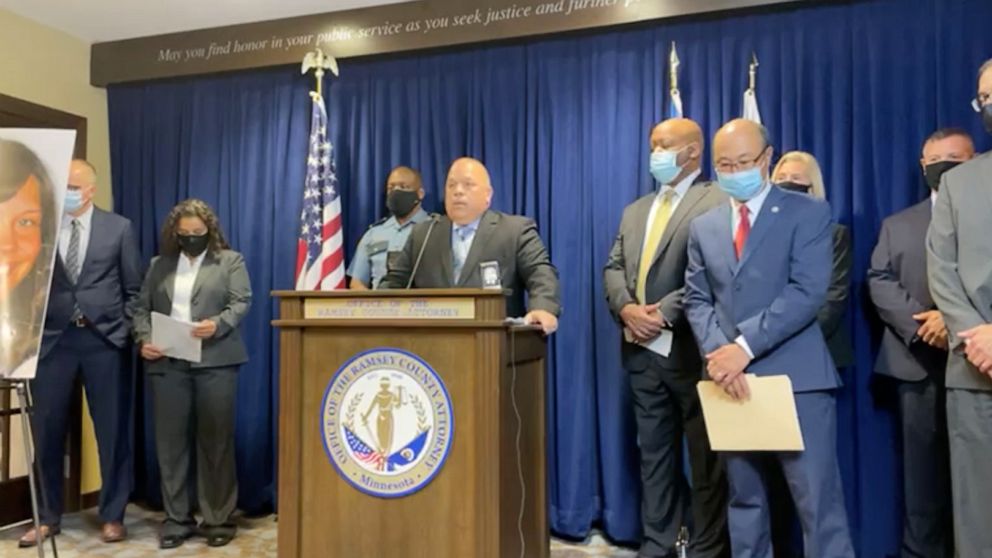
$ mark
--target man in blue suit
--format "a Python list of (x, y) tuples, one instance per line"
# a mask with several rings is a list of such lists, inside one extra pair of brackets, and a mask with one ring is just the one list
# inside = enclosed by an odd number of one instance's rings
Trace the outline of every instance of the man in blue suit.
[(725, 454), (730, 487), (728, 521), (734, 558), (772, 558), (769, 512), (764, 476), (768, 460), (777, 460), (782, 467), (803, 527), (806, 556), (829, 558), (853, 557), (836, 452), (836, 413), (834, 391), (841, 384), (817, 321), (817, 312), (824, 302), (831, 276), (832, 248), (830, 210), (825, 202), (772, 187), (768, 180), (772, 151), (766, 130), (758, 123), (737, 119), (722, 127), (713, 140), (713, 155), (719, 186), (732, 199), (695, 219), (690, 226), (685, 301), (686, 314), (707, 363), (707, 375), (734, 398), (747, 399), (750, 395), (745, 375), (789, 375), (795, 392), (796, 405), (806, 450), (802, 452), (734, 452)]
[(98, 444), (102, 485), (99, 503), (99, 511), (103, 526), (101, 536), (104, 542), (119, 542), (127, 536), (122, 521), (131, 489), (130, 400), (131, 375), (125, 362), (131, 325), (130, 313), (125, 310), (138, 294), (142, 280), (140, 255), (130, 221), (120, 216), (95, 208), (92, 201), (96, 188), (96, 173), (90, 163), (75, 159), (71, 164), (68, 187), (36, 378), (31, 385), (34, 400), (36, 455), (46, 498), (40, 509), (41, 534), (32, 529), (20, 539), (20, 546), (27, 547), (58, 533), (63, 507), (63, 460), (71, 399), (76, 381), (81, 378), (86, 394)]

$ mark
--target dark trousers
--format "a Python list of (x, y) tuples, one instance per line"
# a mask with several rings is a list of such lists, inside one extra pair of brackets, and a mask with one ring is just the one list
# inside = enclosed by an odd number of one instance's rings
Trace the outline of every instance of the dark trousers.
[(193, 369), (187, 363), (170, 359), (168, 369), (161, 373), (149, 374), (154, 408), (156, 447), (160, 469), (162, 494), (168, 522), (172, 528), (187, 529), (193, 524), (193, 507), (190, 498), (189, 471), (195, 447), (198, 504), (205, 528), (222, 528), (229, 525), (237, 502), (237, 486), (234, 438), (235, 428), (235, 403), (237, 388), (237, 367)]
[(963, 558), (988, 558), (992, 557), (992, 480), (989, 475), (992, 462), (992, 392), (961, 389), (947, 389), (947, 414), (951, 463), (954, 524), (954, 544), (957, 555)]
[(686, 491), (682, 463), (683, 433), (688, 445), (692, 484), (691, 494), (692, 520), (690, 555), (694, 557), (730, 557), (730, 552), (726, 521), (727, 488), (724, 470), (717, 454), (710, 450), (696, 387), (701, 370), (678, 371), (662, 368), (656, 361), (645, 370), (629, 371), (641, 457), (642, 507), (643, 542), (640, 551), (646, 556), (667, 556), (673, 553), (680, 527), (690, 525), (684, 515), (684, 498)]
[(918, 382), (900, 382), (898, 388), (903, 447), (904, 500), (903, 531), (901, 554), (902, 558), (940, 558), (952, 556), (952, 535), (949, 456), (945, 391), (943, 373)]
[(132, 487), (131, 416), (130, 402), (131, 376), (124, 362), (124, 352), (111, 344), (89, 327), (70, 326), (50, 351), (39, 362), (36, 379), (31, 383), (34, 406), (34, 431), (40, 478), (45, 494), (45, 502), (40, 505), (40, 521), (47, 525), (59, 525), (63, 511), (64, 458), (71, 400), (77, 379), (82, 379), (97, 439), (102, 485), (99, 501), (99, 515), (104, 522), (122, 521)]
[(854, 554), (850, 537), (836, 452), (836, 410), (834, 396), (828, 392), (796, 393), (796, 407), (805, 448), (803, 452), (727, 452), (726, 461), (729, 484), (729, 527), (734, 558), (772, 558), (767, 477), (769, 461), (774, 460), (781, 466), (802, 525), (806, 556), (812, 558), (853, 558)]

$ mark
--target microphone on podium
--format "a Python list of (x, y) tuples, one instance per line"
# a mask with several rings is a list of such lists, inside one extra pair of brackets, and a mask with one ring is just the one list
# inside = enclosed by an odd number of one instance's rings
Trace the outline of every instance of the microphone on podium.
[(410, 289), (420, 265), (424, 252), (429, 240), (434, 227), (435, 227), (440, 218), (439, 214), (433, 213), (430, 215), (431, 221), (429, 227), (419, 251), (407, 283), (405, 288)]

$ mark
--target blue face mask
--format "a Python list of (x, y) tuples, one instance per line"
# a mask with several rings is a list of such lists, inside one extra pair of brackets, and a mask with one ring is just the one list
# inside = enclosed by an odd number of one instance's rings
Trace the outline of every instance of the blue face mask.
[(81, 190), (77, 189), (67, 189), (66, 194), (63, 211), (66, 213), (74, 213), (83, 207), (83, 199)]
[(759, 167), (733, 173), (723, 173), (717, 172), (719, 188), (733, 198), (739, 201), (748, 201), (759, 193), (764, 185), (764, 180)]
[(655, 180), (664, 185), (670, 184), (671, 181), (680, 174), (683, 167), (677, 164), (677, 158), (679, 151), (660, 150), (652, 152), (650, 158), (650, 171)]

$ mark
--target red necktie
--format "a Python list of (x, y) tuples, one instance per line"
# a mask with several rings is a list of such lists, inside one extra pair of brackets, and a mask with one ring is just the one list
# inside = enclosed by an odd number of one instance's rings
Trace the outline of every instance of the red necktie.
[(740, 260), (748, 236), (750, 232), (751, 225), (748, 217), (749, 211), (747, 205), (742, 203), (739, 207), (740, 219), (734, 238), (734, 242), (735, 252), (738, 260)]

